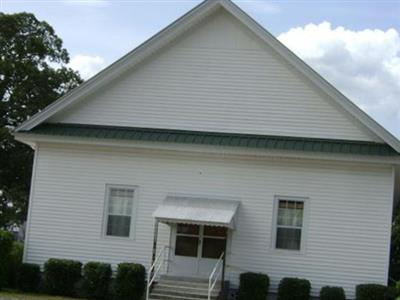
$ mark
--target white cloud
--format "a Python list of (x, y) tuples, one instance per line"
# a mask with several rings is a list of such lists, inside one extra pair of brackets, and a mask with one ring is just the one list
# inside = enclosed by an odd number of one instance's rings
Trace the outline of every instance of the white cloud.
[(79, 72), (84, 79), (87, 79), (91, 77), (97, 73), (102, 69), (104, 68), (106, 63), (105, 62), (104, 58), (103, 58), (99, 56), (94, 56), (78, 54), (78, 55), (73, 56), (71, 60), (70, 59), (69, 67)]
[(374, 29), (367, 29), (359, 31), (348, 30), (342, 27), (333, 28), (327, 21), (317, 25), (309, 24), (303, 27), (293, 28), (282, 34), (277, 38), (303, 59), (353, 101), (382, 124), (398, 136), (400, 136), (400, 34), (394, 28), (386, 31)]

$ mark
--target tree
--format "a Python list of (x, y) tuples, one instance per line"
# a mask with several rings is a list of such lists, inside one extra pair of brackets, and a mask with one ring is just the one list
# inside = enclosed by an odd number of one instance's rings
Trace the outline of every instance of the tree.
[(400, 279), (400, 207), (395, 208), (395, 216), (392, 225), (391, 248), (390, 259), (390, 272), (389, 274), (391, 281), (399, 281)]
[(48, 23), (37, 20), (33, 14), (27, 13), (8, 14), (0, 13), (0, 192), (0, 228), (22, 223), (26, 219), (33, 157), (33, 152), (31, 148), (16, 141), (10, 132), (29, 117), (36, 113), (67, 92), (81, 83), (81, 79), (78, 73), (67, 67), (69, 60), (69, 54), (63, 46), (62, 40), (55, 34), (54, 30)]

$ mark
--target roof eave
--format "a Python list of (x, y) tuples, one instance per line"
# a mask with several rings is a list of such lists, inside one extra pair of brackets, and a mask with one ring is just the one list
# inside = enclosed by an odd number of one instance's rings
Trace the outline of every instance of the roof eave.
[(290, 151), (261, 149), (254, 149), (237, 147), (202, 145), (175, 144), (171, 143), (136, 141), (131, 141), (112, 139), (91, 139), (76, 137), (65, 137), (42, 135), (21, 132), (15, 134), (17, 140), (26, 144), (32, 145), (43, 144), (58, 144), (76, 146), (88, 146), (111, 147), (117, 149), (135, 149), (139, 150), (144, 149), (147, 151), (160, 151), (188, 153), (205, 154), (218, 154), (241, 157), (266, 158), (301, 159), (315, 161), (333, 161), (359, 163), (380, 164), (400, 165), (400, 156), (376, 156), (368, 155), (340, 154), (294, 151)]
[(30, 131), (17, 133), (16, 138), (22, 137), (26, 140), (33, 140), (43, 136), (65, 138), (79, 138), (91, 140), (95, 139), (116, 140), (132, 141), (161, 142), (203, 145), (238, 147), (264, 149), (283, 150), (313, 152), (323, 152), (335, 154), (355, 154), (377, 156), (399, 156), (397, 152), (387, 144), (360, 141), (342, 140), (322, 139), (302, 137), (274, 136), (239, 133), (194, 131), (171, 129), (149, 128), (140, 128), (109, 126), (92, 125), (82, 124), (44, 124)]

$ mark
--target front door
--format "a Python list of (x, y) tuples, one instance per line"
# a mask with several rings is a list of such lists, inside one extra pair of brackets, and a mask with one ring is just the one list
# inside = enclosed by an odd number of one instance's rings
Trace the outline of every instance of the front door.
[(210, 274), (217, 261), (221, 255), (226, 249), (227, 229), (223, 227), (206, 226), (183, 224), (178, 224), (173, 227), (171, 243), (172, 247), (171, 256), (171, 261), (169, 265), (169, 270), (171, 274), (178, 276), (187, 276), (207, 278)]

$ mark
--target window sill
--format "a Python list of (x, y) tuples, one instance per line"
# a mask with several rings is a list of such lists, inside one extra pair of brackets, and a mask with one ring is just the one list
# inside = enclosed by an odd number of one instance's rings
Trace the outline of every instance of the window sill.
[(271, 247), (270, 252), (275, 255), (288, 256), (305, 256), (306, 252), (305, 249), (299, 250), (280, 249), (277, 248), (272, 248)]
[(134, 241), (134, 237), (126, 237), (112, 236), (105, 235), (101, 236), (101, 239), (104, 240), (109, 240), (113, 241), (111, 240), (118, 241)]

